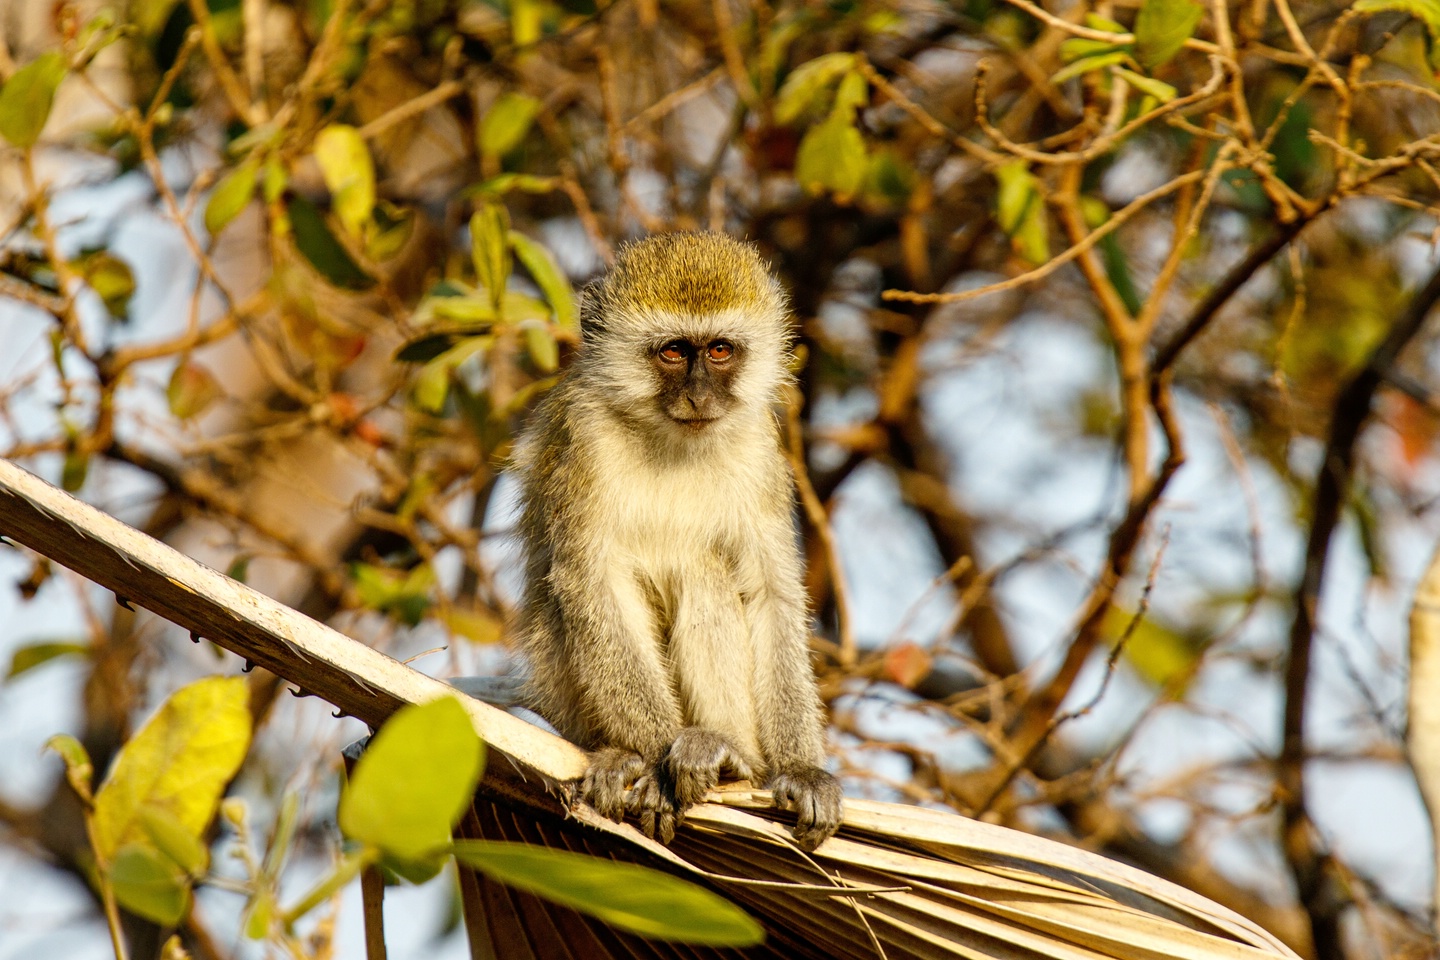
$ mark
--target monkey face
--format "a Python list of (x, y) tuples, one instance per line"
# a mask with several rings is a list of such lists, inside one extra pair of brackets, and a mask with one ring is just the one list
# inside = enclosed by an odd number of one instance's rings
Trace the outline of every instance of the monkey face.
[(727, 414), (735, 404), (735, 381), (744, 362), (743, 351), (731, 340), (721, 337), (696, 339), (677, 337), (663, 342), (652, 351), (651, 364), (658, 381), (656, 398), (661, 411), (674, 422), (694, 431), (703, 430)]

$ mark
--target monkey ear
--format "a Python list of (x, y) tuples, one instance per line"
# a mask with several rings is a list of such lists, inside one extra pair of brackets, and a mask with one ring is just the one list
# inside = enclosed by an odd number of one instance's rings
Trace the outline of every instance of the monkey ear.
[(592, 340), (606, 329), (603, 320), (602, 293), (602, 281), (596, 280), (586, 285), (579, 293), (578, 304), (582, 340), (587, 341)]

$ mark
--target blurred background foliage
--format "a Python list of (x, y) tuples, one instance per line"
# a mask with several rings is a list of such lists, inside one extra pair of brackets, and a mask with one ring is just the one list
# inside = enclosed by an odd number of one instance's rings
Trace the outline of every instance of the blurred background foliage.
[[(1435, 534), (1434, 334), (1399, 322), (1434, 262), (1440, 195), (1440, 7), (1429, 0), (1074, 0), (138, 0), (118, 4), (11, 1), (0, 16), (0, 292), (8, 347), (0, 393), (0, 447), (6, 455), (237, 577), (437, 675), (508, 670), (504, 623), (516, 586), (502, 469), (525, 414), (577, 349), (576, 293), (626, 240), (657, 231), (718, 229), (756, 242), (788, 287), (799, 330), (790, 416), (822, 689), (833, 708), (835, 761), (853, 793), (932, 804), (1093, 845), (1252, 915), (1312, 957), (1420, 956), (1434, 948), (1424, 875), (1394, 876), (1374, 848), (1424, 846), (1404, 749), (1404, 599)], [(23, 602), (51, 611), (12, 652), (0, 698), (24, 704), (30, 671), (70, 669), (67, 723), (101, 770), (141, 716), (183, 680), (240, 667), (17, 552), (6, 560)], [(285, 788), (326, 789), (349, 728), (280, 697), (281, 682), (257, 670), (248, 680), (257, 740), (237, 788), (278, 812)], [(84, 825), (54, 762), (0, 795), (0, 837), (29, 867), (86, 872)], [(1369, 764), (1389, 771), (1360, 809), (1317, 814), (1316, 789)], [(226, 907), (184, 919), (185, 944), (198, 956), (227, 956)], [(133, 922), (134, 956), (157, 950), (160, 932)], [(1345, 447), (1331, 427), (1352, 419), (1364, 434)], [(332, 949), (325, 927), (297, 950)], [(309, 843), (325, 851), (319, 803)]]

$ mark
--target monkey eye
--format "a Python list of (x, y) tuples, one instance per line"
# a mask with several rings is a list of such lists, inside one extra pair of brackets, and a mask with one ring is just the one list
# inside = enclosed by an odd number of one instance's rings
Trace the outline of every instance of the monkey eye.
[(670, 363), (674, 363), (683, 362), (686, 358), (687, 352), (683, 343), (679, 341), (673, 341), (666, 344), (660, 349), (658, 354), (661, 359)]
[(722, 363), (729, 360), (733, 355), (733, 346), (729, 343), (725, 341), (715, 341), (709, 345), (707, 353), (710, 361), (718, 363)]

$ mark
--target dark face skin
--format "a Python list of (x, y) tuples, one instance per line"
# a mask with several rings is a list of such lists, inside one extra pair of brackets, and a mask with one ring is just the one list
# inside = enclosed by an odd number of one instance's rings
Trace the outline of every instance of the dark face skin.
[(661, 409), (676, 422), (694, 430), (701, 430), (723, 416), (734, 402), (733, 386), (741, 361), (739, 349), (730, 341), (720, 338), (702, 341), (677, 338), (665, 342), (652, 354), (652, 363), (659, 379), (658, 399)]

